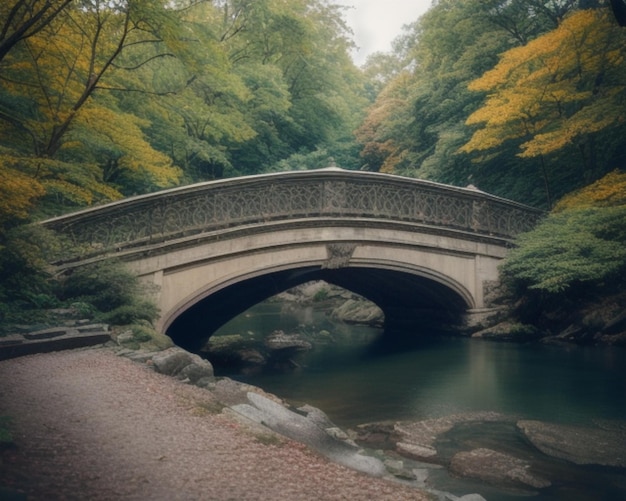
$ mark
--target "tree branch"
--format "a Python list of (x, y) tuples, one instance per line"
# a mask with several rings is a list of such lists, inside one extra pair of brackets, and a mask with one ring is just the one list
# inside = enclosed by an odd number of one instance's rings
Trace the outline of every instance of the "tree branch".
[(153, 56), (138, 64), (137, 65), (128, 67), (117, 65), (113, 62), (111, 66), (117, 69), (128, 71), (136, 70), (147, 64), (153, 60), (162, 58), (167, 57), (171, 57), (175, 58), (177, 56), (172, 53), (164, 53), (157, 55)]

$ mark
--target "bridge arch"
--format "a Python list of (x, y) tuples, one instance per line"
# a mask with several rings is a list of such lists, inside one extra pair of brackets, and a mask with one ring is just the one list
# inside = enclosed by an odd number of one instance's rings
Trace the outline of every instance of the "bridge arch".
[(176, 306), (162, 316), (163, 330), (179, 345), (193, 351), (200, 350), (212, 333), (234, 317), (260, 302), (295, 286), (308, 282), (321, 280), (359, 294), (379, 306), (385, 314), (385, 325), (387, 329), (413, 327), (424, 323), (425, 317), (432, 318), (436, 315), (452, 324), (459, 320), (460, 315), (474, 307), (471, 292), (455, 280), (425, 268), (407, 266), (401, 263), (392, 265), (387, 262), (382, 264), (370, 262), (352, 266), (330, 269), (317, 266), (293, 264), (245, 273), (201, 289), (180, 301)]

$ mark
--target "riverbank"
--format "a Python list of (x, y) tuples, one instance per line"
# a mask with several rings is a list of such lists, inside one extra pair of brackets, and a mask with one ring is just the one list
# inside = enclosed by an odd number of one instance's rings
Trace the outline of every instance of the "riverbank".
[(92, 348), (28, 356), (0, 362), (0, 377), (4, 383), (0, 391), (0, 416), (9, 416), (14, 445), (1, 450), (0, 493), (3, 499), (12, 493), (16, 499), (165, 500), (267, 500), (271, 499), (308, 500), (377, 499), (428, 500), (427, 494), (386, 479), (375, 478), (333, 463), (299, 443), (274, 434), (229, 412), (222, 412), (224, 407), (211, 392), (157, 373), (146, 366), (118, 356), (110, 348)]

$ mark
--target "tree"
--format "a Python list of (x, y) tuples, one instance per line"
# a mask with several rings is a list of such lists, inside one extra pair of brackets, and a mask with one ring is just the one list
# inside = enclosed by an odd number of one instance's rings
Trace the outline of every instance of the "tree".
[(356, 126), (364, 103), (362, 77), (349, 58), (350, 43), (348, 30), (341, 16), (341, 8), (320, 0), (296, 0), (289, 2), (275, 0), (239, 1), (221, 1), (223, 16), (222, 39), (233, 65), (233, 71), (242, 77), (251, 89), (259, 90), (268, 102), (255, 97), (244, 106), (250, 125), (258, 134), (233, 150), (233, 162), (243, 174), (258, 171), (260, 162), (263, 170), (295, 153), (304, 154), (324, 149), (334, 156), (347, 158), (352, 139), (347, 132)]
[[(442, 172), (449, 164), (439, 164), (440, 154), (451, 147), (439, 145), (438, 141), (464, 141), (456, 134), (467, 115), (467, 110), (479, 102), (479, 97), (467, 92), (466, 85), (497, 61), (496, 54), (511, 45), (499, 28), (495, 28), (489, 20), (484, 2), (472, 1), (466, 2), (439, 1), (418, 20), (405, 28), (405, 33), (394, 42), (395, 59), (406, 74), (386, 83), (389, 88), (381, 91), (376, 105), (372, 107), (363, 125), (371, 130), (385, 131), (377, 140), (373, 135), (366, 143), (365, 156), (377, 150), (382, 156), (377, 165), (401, 174), (433, 178), (442, 181), (467, 183), (466, 176), (458, 175), (459, 169), (449, 169), (458, 176), (454, 178)], [(402, 103), (394, 113), (380, 113), (382, 104), (391, 95), (403, 95)], [(434, 155), (438, 157), (436, 169), (421, 167)], [(388, 142), (392, 136), (394, 147)], [(457, 161), (446, 154), (449, 160)], [(369, 161), (370, 166), (377, 163)]]
[[(467, 153), (496, 151), (512, 143), (519, 146), (518, 156), (527, 159), (538, 158), (545, 166), (545, 157), (560, 153), (566, 149), (578, 151), (582, 170), (579, 183), (597, 178), (607, 167), (599, 158), (601, 150), (598, 144), (604, 140), (598, 133), (612, 127), (621, 126), (624, 109), (626, 40), (624, 34), (609, 21), (608, 12), (603, 9), (578, 11), (567, 17), (558, 28), (536, 39), (524, 46), (507, 51), (495, 67), (470, 84), (470, 90), (489, 93), (485, 104), (467, 119), (466, 124), (479, 126), (471, 138), (460, 150)], [(605, 143), (614, 139), (608, 135), (603, 146), (609, 152), (618, 145)], [(548, 174), (545, 168), (542, 174), (548, 186)]]
[(559, 212), (570, 210), (597, 207), (603, 207), (626, 206), (626, 173), (614, 170), (592, 184), (568, 194), (560, 200), (555, 206), (552, 212)]
[[(375, 105), (364, 123), (370, 128), (389, 132), (393, 124), (393, 149), (382, 136), (377, 149), (382, 156), (377, 165), (382, 166), (387, 155), (394, 172), (464, 186), (471, 183), (486, 191), (533, 204), (542, 204), (544, 198), (541, 180), (535, 173), (536, 167), (516, 156), (515, 146), (505, 142), (497, 152), (488, 151), (479, 156), (458, 153), (460, 148), (470, 140), (473, 131), (464, 124), (468, 117), (483, 104), (484, 94), (468, 90), (468, 85), (496, 65), (501, 54), (556, 28), (561, 21), (579, 5), (575, 0), (471, 0), (467, 1), (439, 0), (419, 19), (406, 27), (402, 35), (394, 43), (394, 59), (411, 77), (405, 80), (405, 109), (398, 115), (381, 115)], [(367, 143), (367, 154), (377, 145), (375, 140)], [(562, 156), (558, 159), (551, 158), (552, 163), (569, 161)], [(559, 182), (566, 176), (558, 173)], [(397, 85), (387, 82), (383, 85)]]
[(360, 155), (365, 163), (362, 168), (370, 171), (391, 173), (397, 170), (398, 166), (406, 152), (401, 146), (400, 139), (403, 135), (403, 127), (410, 121), (411, 109), (411, 89), (409, 85), (410, 76), (409, 72), (403, 72), (386, 85), (377, 98), (374, 104), (370, 107), (366, 118), (359, 128), (355, 131), (355, 135), (362, 147)]
[(509, 302), (514, 305), (514, 314), (520, 321), (551, 330), (563, 331), (566, 327), (579, 325), (593, 334), (597, 320), (612, 308), (617, 316), (621, 313), (625, 290), (626, 276), (626, 229), (624, 222), (626, 215), (626, 176), (623, 172), (613, 171), (594, 183), (564, 197), (547, 217), (532, 231), (519, 236), (516, 240), (516, 247), (510, 251), (500, 268), (501, 281), (506, 285), (510, 295)]
[[(71, 152), (76, 150), (76, 137), (87, 138), (85, 123), (101, 127), (104, 123), (88, 118), (103, 107), (89, 105), (98, 93), (121, 90), (115, 75), (125, 74), (159, 58), (173, 56), (167, 45), (176, 46), (172, 28), (176, 25), (176, 13), (164, 4), (142, 0), (103, 2), (97, 0), (62, 6), (59, 2), (45, 2), (51, 8), (56, 5), (55, 15), (41, 16), (39, 25), (26, 33), (4, 58), (0, 81), (0, 143), (11, 150), (19, 161), (13, 164), (26, 176), (31, 176), (46, 189), (50, 196), (81, 204), (89, 203), (102, 198), (109, 199), (121, 196), (116, 190), (106, 185), (106, 174), (99, 170), (103, 165), (84, 164), (80, 155), (73, 156)], [(143, 168), (146, 173), (153, 167), (161, 172), (152, 176), (158, 181), (168, 178), (168, 185), (177, 178), (176, 170), (170, 167), (170, 173), (164, 174), (165, 163), (161, 161), (154, 164), (145, 161)], [(113, 124), (124, 121), (124, 115), (113, 116), (110, 111), (106, 118)], [(44, 12), (44, 5), (31, 1), (30, 6)], [(139, 127), (130, 127), (129, 131), (141, 135)], [(26, 8), (24, 2), (17, 2), (14, 7)], [(164, 186), (163, 182), (156, 182), (156, 186)], [(74, 134), (73, 144), (69, 133)]]
[[(10, 94), (27, 95), (35, 101), (40, 119), (35, 122), (19, 115), (12, 122), (29, 133), (33, 144), (32, 149), (37, 155), (53, 158), (63, 143), (63, 139), (81, 109), (97, 89), (112, 89), (103, 79), (107, 75), (116, 69), (116, 65), (123, 57), (130, 58), (145, 44), (155, 45), (164, 42), (167, 30), (163, 25), (167, 12), (164, 6), (142, 0), (103, 2), (97, 1), (85, 2), (76, 8), (65, 10), (36, 34), (23, 41), (20, 52), (3, 72), (2, 80)], [(147, 58), (165, 57), (168, 53), (162, 52)], [(132, 64), (136, 67), (146, 63), (148, 59)]]

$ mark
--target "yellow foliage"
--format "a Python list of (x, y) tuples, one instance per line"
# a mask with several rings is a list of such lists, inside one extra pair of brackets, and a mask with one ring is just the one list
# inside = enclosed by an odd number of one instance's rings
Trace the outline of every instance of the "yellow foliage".
[(58, 195), (63, 199), (68, 200), (80, 206), (89, 205), (96, 202), (114, 200), (121, 198), (121, 194), (116, 190), (102, 182), (100, 169), (96, 165), (84, 164), (70, 164), (51, 159), (39, 157), (27, 157), (14, 155), (11, 151), (0, 150), (0, 193), (2, 197), (0, 203), (0, 211), (4, 216), (25, 217), (29, 209), (36, 198), (46, 195)]
[(170, 157), (152, 148), (145, 138), (141, 128), (146, 126), (150, 123), (134, 115), (118, 112), (92, 103), (83, 108), (76, 119), (76, 125), (85, 127), (88, 131), (89, 137), (99, 154), (103, 156), (107, 155), (115, 159), (119, 168), (146, 176), (150, 179), (151, 183), (159, 187), (169, 187), (178, 183), (182, 174), (181, 170), (173, 165)]
[(568, 195), (561, 199), (555, 207), (553, 211), (558, 212), (571, 209), (592, 207), (597, 206), (611, 206), (626, 205), (626, 173), (615, 170), (594, 183), (574, 193)]
[(406, 151), (400, 149), (394, 146), (391, 141), (387, 141), (384, 146), (386, 146), (392, 153), (388, 154), (380, 168), (380, 172), (384, 173), (393, 174), (397, 166), (405, 159), (406, 155)]
[[(470, 141), (461, 148), (461, 152), (483, 151), (495, 148), (512, 138), (528, 138), (522, 145), (521, 157), (531, 157), (552, 153), (570, 144), (580, 136), (597, 132), (623, 119), (625, 85), (614, 83), (623, 79), (624, 68), (620, 68), (626, 59), (626, 37), (609, 18), (603, 9), (589, 9), (575, 12), (564, 20), (558, 28), (530, 42), (525, 46), (512, 49), (503, 54), (498, 64), (469, 85), (470, 90), (488, 92), (486, 103), (467, 118), (466, 125), (479, 126)], [(610, 71), (617, 75), (609, 84), (602, 85), (604, 80), (610, 80)]]
[(47, 193), (52, 194), (59, 193), (66, 199), (80, 206), (91, 205), (94, 200), (92, 191), (76, 184), (60, 179), (44, 179), (43, 182)]
[(15, 218), (26, 218), (35, 200), (44, 194), (44, 189), (40, 183), (31, 176), (25, 174), (16, 168), (19, 164), (19, 159), (10, 156), (3, 153), (0, 157), (0, 226), (9, 220)]

